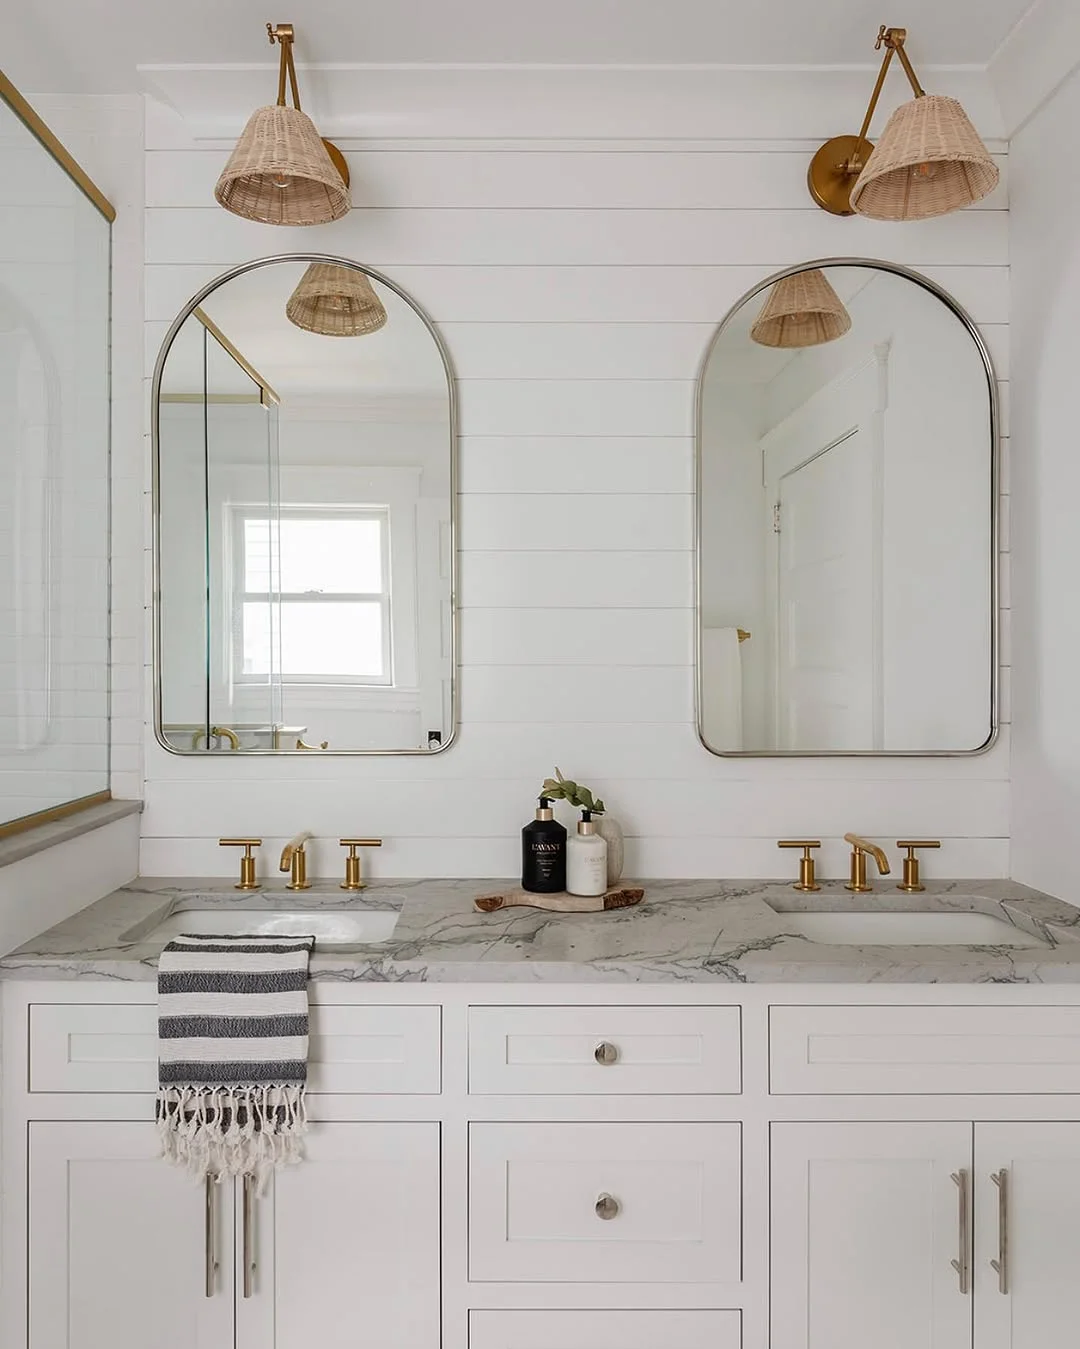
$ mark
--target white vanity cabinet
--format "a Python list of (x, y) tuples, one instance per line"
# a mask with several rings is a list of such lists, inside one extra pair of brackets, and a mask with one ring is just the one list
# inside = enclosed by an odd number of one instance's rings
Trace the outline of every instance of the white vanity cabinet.
[(439, 1349), (439, 1124), (319, 1123), (309, 1133), (305, 1165), (280, 1172), (263, 1195), (242, 1180), (206, 1185), (161, 1162), (156, 1127), (147, 1122), (33, 1122), (29, 1131), (30, 1214), (28, 1227), (29, 1349), (253, 1349), (353, 1349), (361, 1332), (386, 1349)]
[(314, 983), (306, 1161), (278, 1173), (259, 1196), (239, 1182), (205, 1188), (159, 1159), (154, 1114), (156, 1004), (152, 984), (89, 981), (7, 983), (3, 989), (3, 1249), (0, 1331), (2, 1349), (511, 1349), (1056, 1349), (1074, 1337), (1080, 1302), (1080, 998), (1061, 988), (768, 986), (703, 984), (445, 985)]
[[(29, 1126), (28, 1178), (29, 1182), (28, 1255), (29, 1349), (165, 1349), (223, 1349), (233, 1343), (232, 1263), (225, 1259), (214, 1276), (209, 1268), (216, 1250), (232, 1249), (232, 1203), (216, 1204), (209, 1217), (204, 1188), (178, 1169), (162, 1165), (156, 1127), (152, 1122), (101, 1121), (35, 1121)], [(9, 1280), (5, 1280), (5, 1297), (13, 1296)]]

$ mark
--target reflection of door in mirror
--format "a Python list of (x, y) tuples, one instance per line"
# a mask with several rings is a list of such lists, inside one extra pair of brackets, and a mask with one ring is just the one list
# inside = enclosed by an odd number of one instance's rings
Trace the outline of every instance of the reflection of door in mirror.
[[(446, 367), (431, 329), (408, 301), (376, 280), (364, 281), (366, 298), (385, 309), (386, 322), (352, 337), (313, 332), (288, 320), (285, 309), (306, 270), (303, 263), (277, 263), (239, 271), (206, 297), (176, 332), (159, 367), (159, 732), (168, 747), (180, 752), (274, 751), (425, 752), (450, 743), (453, 711), (450, 398)], [(175, 407), (195, 388), (196, 433), (190, 445), (177, 432)], [(175, 490), (178, 475), (188, 482), (186, 495)], [(194, 473), (179, 467), (185, 454)]]
[[(979, 750), (993, 735), (993, 653), (992, 386), (984, 351), (961, 314), (919, 279), (868, 264), (828, 267), (828, 280), (851, 316), (851, 327), (835, 340), (804, 346), (765, 347), (751, 333), (768, 288), (733, 311), (717, 335), (702, 376), (699, 457), (699, 727), (706, 746), (718, 753), (947, 753)], [(737, 645), (731, 638), (738, 628), (750, 630), (753, 639)]]

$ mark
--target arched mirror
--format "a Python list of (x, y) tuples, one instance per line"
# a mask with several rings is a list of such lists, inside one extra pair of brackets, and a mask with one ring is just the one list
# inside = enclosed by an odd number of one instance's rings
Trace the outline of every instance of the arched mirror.
[(448, 747), (456, 727), (454, 548), (456, 486), (453, 384), (443, 343), (418, 305), (390, 280), (347, 259), (291, 254), (254, 261), (229, 272), (192, 297), (165, 337), (154, 380), (156, 622), (156, 732), (164, 747), (175, 753), (433, 753)]
[(705, 748), (722, 755), (952, 755), (980, 752), (992, 743), (996, 729), (996, 398), (992, 364), (980, 334), (960, 307), (935, 284), (903, 267), (861, 259), (808, 263), (764, 281), (726, 316), (707, 353), (699, 383), (697, 531), (698, 567), (697, 729)]

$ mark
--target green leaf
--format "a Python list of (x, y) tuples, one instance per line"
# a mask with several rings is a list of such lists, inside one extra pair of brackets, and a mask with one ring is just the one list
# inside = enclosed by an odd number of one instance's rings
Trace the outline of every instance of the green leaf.
[(604, 814), (606, 809), (602, 800), (597, 800), (594, 805), (594, 813), (599, 814)]

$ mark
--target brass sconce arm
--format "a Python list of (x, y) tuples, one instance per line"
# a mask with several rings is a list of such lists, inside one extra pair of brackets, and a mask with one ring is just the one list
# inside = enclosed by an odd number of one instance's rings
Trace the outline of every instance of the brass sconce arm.
[(854, 151), (844, 170), (855, 177), (861, 172), (863, 165), (860, 157), (861, 147), (867, 143), (867, 135), (894, 55), (898, 57), (914, 92), (916, 98), (925, 97), (925, 92), (918, 80), (905, 48), (907, 30), (902, 28), (892, 28), (882, 24), (875, 45), (875, 50), (879, 50), (884, 46), (886, 50), (856, 143)]
[(288, 78), (294, 107), (299, 111), (301, 107), (293, 55), (294, 29), (292, 24), (266, 24), (270, 44), (279, 43), (281, 48), (277, 102), (279, 106), (285, 106), (286, 98), (286, 75)]

